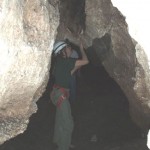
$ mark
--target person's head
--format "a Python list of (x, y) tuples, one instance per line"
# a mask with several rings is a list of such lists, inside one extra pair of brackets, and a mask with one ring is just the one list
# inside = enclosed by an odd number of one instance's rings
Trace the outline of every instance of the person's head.
[(71, 57), (70, 56), (72, 52), (72, 49), (70, 44), (63, 41), (58, 41), (60, 42), (55, 43), (53, 49), (54, 55), (57, 56), (58, 55), (65, 58)]

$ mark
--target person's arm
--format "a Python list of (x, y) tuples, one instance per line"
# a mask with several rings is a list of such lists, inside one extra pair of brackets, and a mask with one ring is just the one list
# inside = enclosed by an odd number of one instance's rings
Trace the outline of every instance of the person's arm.
[(75, 65), (72, 71), (71, 72), (72, 75), (76, 70), (85, 65), (89, 63), (89, 61), (85, 52), (84, 49), (82, 42), (81, 40), (80, 46), (81, 56), (82, 58), (76, 61), (75, 64)]

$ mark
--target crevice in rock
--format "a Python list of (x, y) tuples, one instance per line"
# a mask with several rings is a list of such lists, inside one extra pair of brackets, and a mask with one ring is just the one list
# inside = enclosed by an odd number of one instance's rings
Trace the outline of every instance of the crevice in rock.
[(86, 19), (85, 10), (85, 0), (61, 0), (60, 3), (59, 7), (60, 15), (60, 23), (63, 23), (68, 30), (73, 34), (77, 34), (77, 32), (81, 32), (81, 29), (85, 30), (85, 17)]
[(92, 64), (98, 65), (102, 65), (102, 62), (107, 58), (109, 53), (110, 53), (112, 47), (111, 42), (111, 38), (110, 34), (106, 33), (103, 37), (99, 38), (97, 38), (93, 39), (92, 44), (91, 46), (87, 48), (87, 52), (86, 50), (89, 59)]

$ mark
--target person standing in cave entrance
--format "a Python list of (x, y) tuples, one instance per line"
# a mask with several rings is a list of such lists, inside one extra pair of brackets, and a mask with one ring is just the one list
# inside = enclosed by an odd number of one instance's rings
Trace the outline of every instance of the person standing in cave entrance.
[(72, 133), (74, 124), (73, 123), (73, 119), (71, 113), (71, 109), (69, 101), (69, 84), (71, 76), (72, 75), (74, 74), (76, 70), (85, 65), (89, 62), (83, 47), (82, 41), (80, 44), (80, 49), (82, 57), (81, 59), (77, 60), (70, 57), (71, 55), (71, 48), (67, 43), (63, 41), (60, 41), (54, 44), (54, 45), (52, 57), (53, 74), (55, 78), (54, 86), (50, 95), (52, 102), (56, 107), (55, 125), (54, 130), (54, 135), (53, 142), (58, 146), (58, 150), (69, 150), (69, 148), (71, 144)]
[[(76, 72), (71, 75), (69, 90), (70, 88), (70, 94), (69, 101), (72, 106), (73, 106), (74, 102), (75, 104), (76, 96), (76, 78), (77, 72)], [(79, 55), (77, 51), (74, 49), (73, 48), (73, 47), (69, 40), (67, 38), (65, 41), (70, 48), (71, 52), (71, 53), (70, 57), (76, 59), (76, 60), (79, 59)]]

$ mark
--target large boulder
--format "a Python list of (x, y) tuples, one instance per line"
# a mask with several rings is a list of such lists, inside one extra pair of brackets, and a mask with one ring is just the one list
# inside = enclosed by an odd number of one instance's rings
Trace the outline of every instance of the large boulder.
[(0, 47), (1, 45), (0, 54), (0, 115), (0, 144), (9, 139), (19, 134), (19, 133), (23, 133), (26, 128), (29, 121), (30, 116), (37, 111), (36, 102), (42, 94), (45, 89), (47, 82), (49, 78), (50, 60), (51, 52), (56, 34), (58, 23), (59, 25), (59, 18), (58, 9), (55, 8), (54, 5), (49, 4), (47, 0), (37, 0), (31, 1), (15, 0), (11, 1), (5, 0), (1, 0), (0, 5)]

